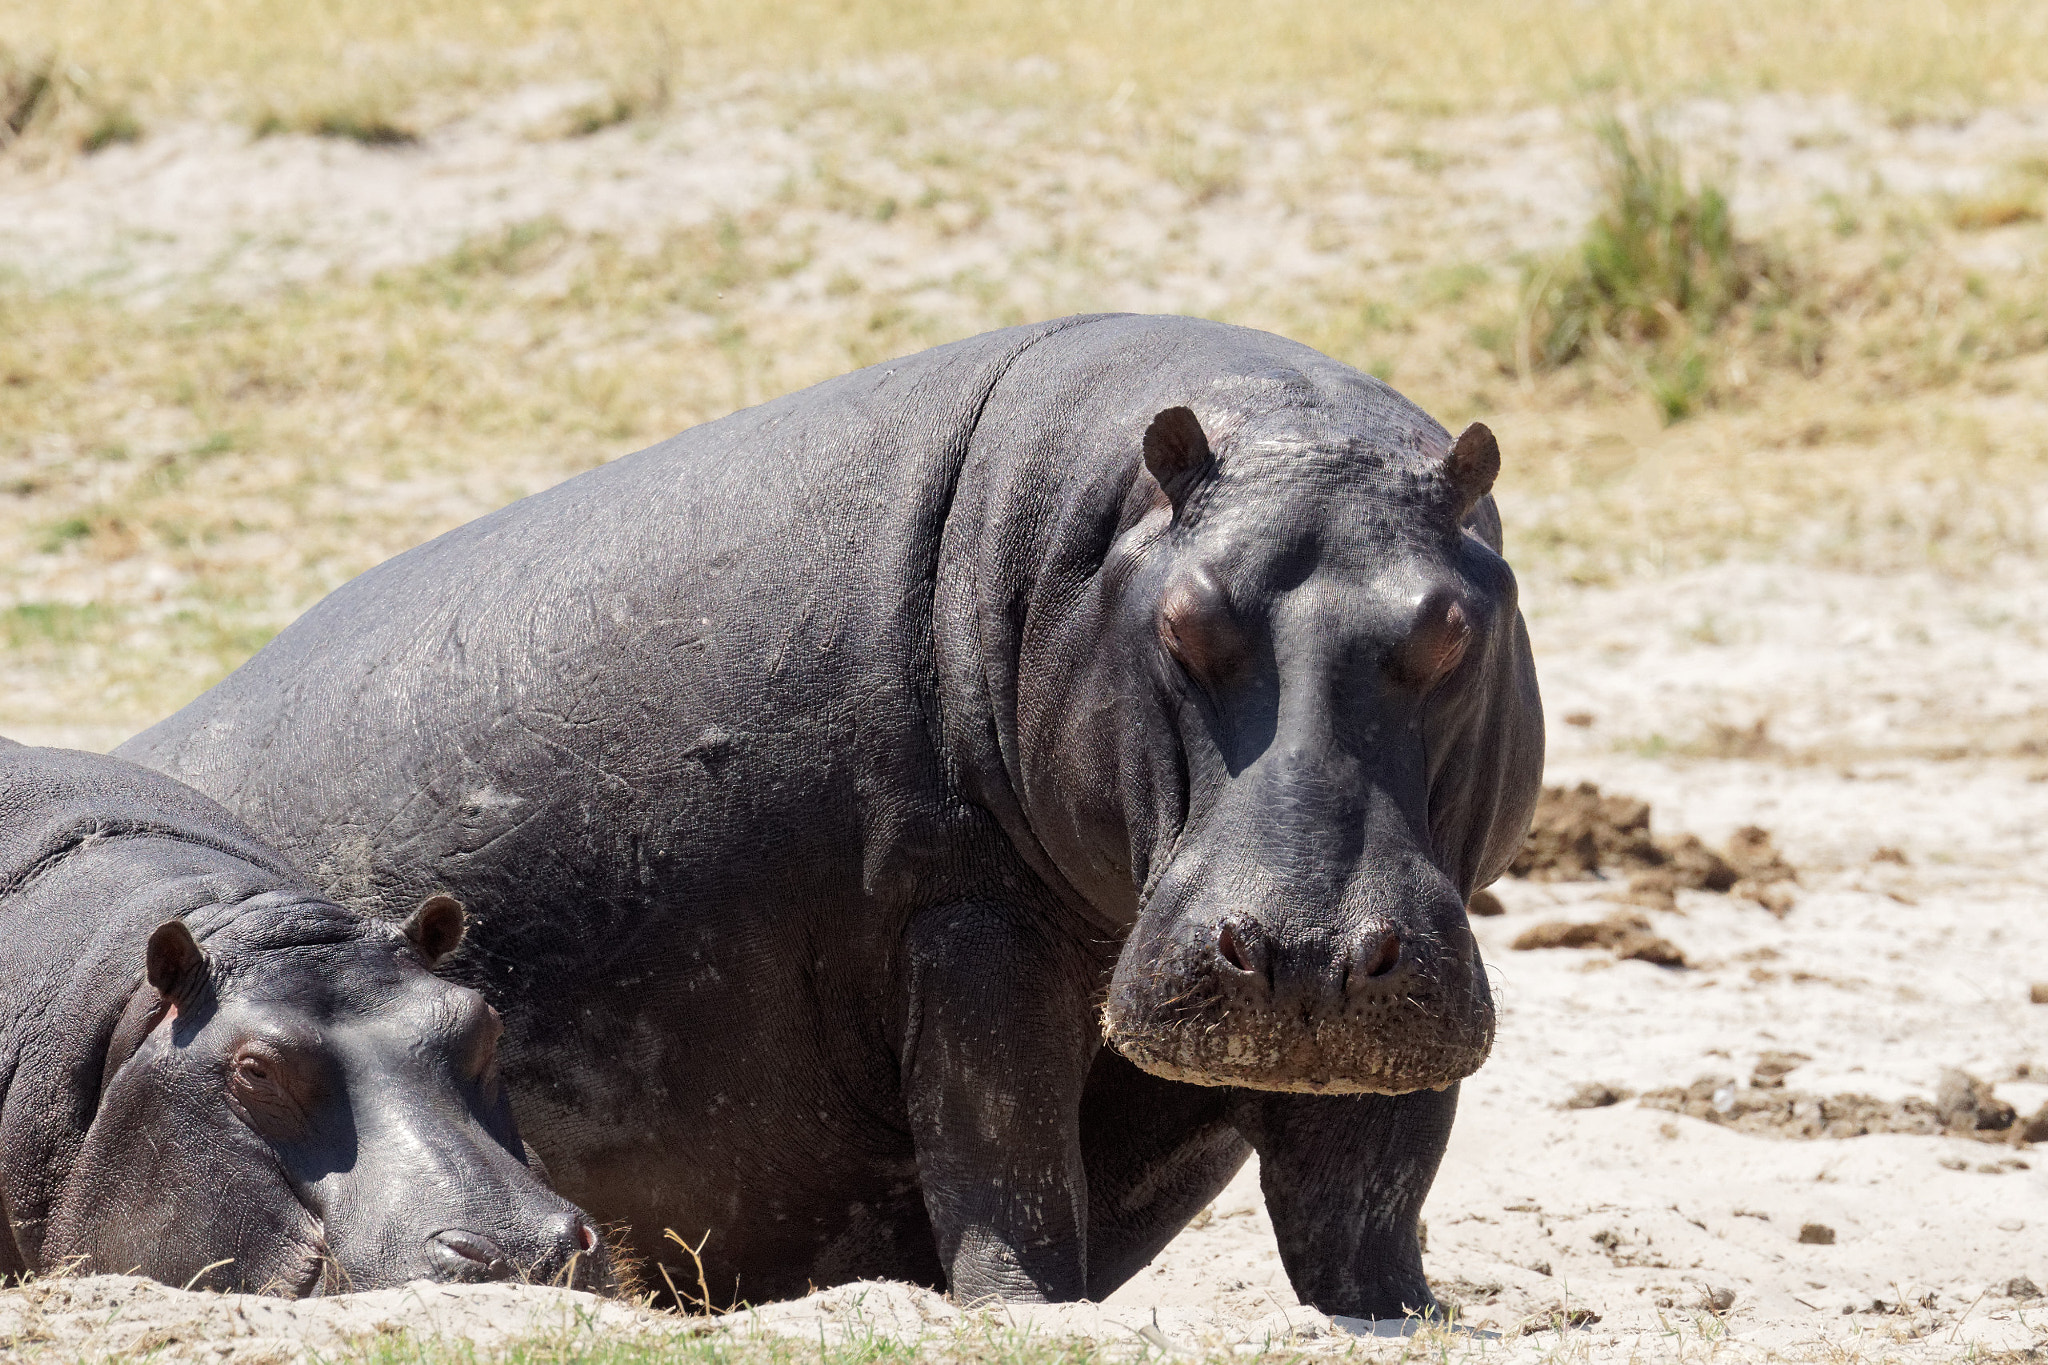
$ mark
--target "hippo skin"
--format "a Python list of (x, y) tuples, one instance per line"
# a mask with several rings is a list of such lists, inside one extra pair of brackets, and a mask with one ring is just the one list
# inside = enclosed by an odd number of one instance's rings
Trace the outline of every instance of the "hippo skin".
[(392, 1286), (416, 1279), (470, 1281), (528, 1275), (603, 1289), (613, 1285), (610, 1255), (587, 1220), (530, 1172), (491, 1058), (501, 1026), (478, 995), (432, 976), (432, 962), (461, 939), (463, 910), (446, 897), (425, 903), (401, 928), (337, 907), (217, 804), (161, 775), (103, 756), (0, 743), (0, 1281), (68, 1267), (143, 1274), (174, 1284), (297, 1295)]
[(208, 791), (302, 861), (340, 901), (387, 917), (442, 891), (471, 905), (475, 929), (451, 970), (504, 1013), (516, 1112), (563, 1194), (623, 1232), (633, 1252), (695, 1289), (667, 1231), (701, 1245), (709, 1296), (758, 1302), (866, 1276), (948, 1287), (959, 1301), (1101, 1299), (1145, 1265), (1255, 1151), (1283, 1262), (1301, 1298), (1329, 1312), (1381, 1317), (1431, 1309), (1416, 1229), (1465, 1077), (1488, 1055), (1494, 1014), (1464, 902), (1505, 869), (1531, 814), (1543, 759), (1539, 695), (1489, 490), (1499, 454), (1483, 426), (1454, 440), (1390, 387), (1288, 340), (1194, 319), (1100, 315), (1008, 329), (860, 371), (689, 431), (420, 545), (339, 589), (213, 690), (118, 751)]

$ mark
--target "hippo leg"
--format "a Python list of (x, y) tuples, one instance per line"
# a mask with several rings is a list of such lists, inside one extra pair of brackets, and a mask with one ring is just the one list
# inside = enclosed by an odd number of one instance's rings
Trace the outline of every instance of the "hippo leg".
[(917, 915), (905, 937), (910, 992), (901, 1067), (913, 1147), (932, 1228), (954, 1301), (1068, 1301), (1081, 1298), (1086, 1286), (1086, 1178), (1078, 1133), (1081, 1099), (1099, 1037), (1090, 991), (1101, 974), (1075, 936), (1060, 934), (1041, 909), (983, 903), (937, 907)]
[(1397, 1317), (1437, 1309), (1422, 1268), (1418, 1217), (1448, 1142), (1457, 1103), (1456, 1085), (1441, 1091), (1424, 1090), (1400, 1095), (1317, 1095), (1239, 1090), (1232, 1117), (1260, 1157), (1262, 1186), (1286, 1271), (1299, 1298), (1327, 1313), (1364, 1317)]
[(1096, 1056), (1081, 1106), (1081, 1141), (1088, 1178), (1088, 1298), (1101, 1301), (1148, 1264), (1229, 1182), (1251, 1151), (1231, 1121), (1234, 1091), (1161, 1079), (1143, 1071), (1106, 1047)]

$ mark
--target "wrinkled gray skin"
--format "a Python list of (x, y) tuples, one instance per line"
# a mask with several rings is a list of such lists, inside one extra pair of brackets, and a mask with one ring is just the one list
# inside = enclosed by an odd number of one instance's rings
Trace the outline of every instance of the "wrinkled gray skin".
[(1542, 752), (1537, 686), (1490, 498), (1492, 438), (1452, 438), (1388, 387), (1294, 343), (1209, 322), (1128, 316), (1068, 319), (995, 333), (859, 372), (688, 432), (426, 543), (339, 589), (221, 685), (121, 750), (208, 790), (305, 861), (339, 899), (388, 916), (445, 887), (477, 917), (454, 969), (505, 1013), (515, 1106), (562, 1190), (689, 1286), (697, 1278), (662, 1230), (701, 1237), (712, 1296), (759, 1301), (868, 1275), (947, 1285), (960, 1300), (1102, 1297), (1144, 1265), (1256, 1149), (1285, 1267), (1302, 1297), (1333, 1313), (1388, 1315), (1429, 1307), (1416, 1219), (1450, 1132), (1458, 1081), (1486, 1057), (1494, 1016), (1463, 902), (1504, 869), (1532, 810)]
[(99, 755), (0, 744), (0, 1279), (72, 1266), (221, 1288), (295, 1295), (523, 1275), (603, 1289), (611, 1284), (610, 1259), (588, 1222), (528, 1169), (493, 1058), (500, 1025), (477, 993), (434, 977), (430, 965), (462, 936), (462, 908), (444, 897), (427, 904), (400, 929), (335, 906), (216, 804), (160, 775)]

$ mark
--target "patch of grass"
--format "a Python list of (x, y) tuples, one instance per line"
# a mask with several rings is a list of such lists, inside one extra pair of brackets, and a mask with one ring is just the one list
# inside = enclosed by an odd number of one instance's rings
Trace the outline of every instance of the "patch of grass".
[(422, 136), (418, 126), (396, 110), (390, 96), (382, 93), (362, 93), (330, 103), (308, 103), (266, 106), (254, 119), (250, 128), (257, 138), (293, 133), (340, 139), (375, 148), (398, 148), (417, 144)]
[[(932, 1331), (922, 1337), (892, 1335), (855, 1316), (848, 1330), (836, 1321), (830, 1335), (797, 1336), (764, 1332), (704, 1330), (702, 1320), (679, 1319), (675, 1333), (634, 1336), (604, 1332), (577, 1314), (565, 1314), (561, 1327), (483, 1351), (467, 1340), (398, 1333), (366, 1337), (353, 1346), (315, 1358), (323, 1365), (583, 1365), (842, 1365), (911, 1365), (915, 1362), (951, 1362), (976, 1365), (1122, 1365), (1134, 1358), (1128, 1347), (969, 1318), (950, 1332)], [(1303, 1359), (1303, 1346), (1279, 1339), (1234, 1350), (1203, 1350), (1186, 1355), (1187, 1360), (1241, 1365), (1293, 1365)], [(1415, 1353), (1446, 1360), (1464, 1340), (1438, 1328), (1427, 1326), (1403, 1344)]]
[(589, 136), (609, 128), (658, 113), (667, 108), (671, 101), (671, 86), (667, 66), (652, 66), (636, 77), (610, 80), (601, 96), (569, 105), (531, 130), (528, 135), (535, 138), (576, 138)]
[[(1801, 280), (1783, 257), (1737, 235), (1725, 192), (1710, 180), (1689, 179), (1676, 146), (1648, 114), (1629, 119), (1610, 111), (1592, 124), (1601, 188), (1601, 204), (1577, 248), (1527, 266), (1514, 324), (1489, 329), (1504, 367), (1526, 378), (1583, 362), (1600, 362), (1646, 396), (1666, 425), (1689, 417), (1746, 378), (1750, 364), (1789, 364), (1805, 375), (1817, 374), (1828, 328), (1825, 309), (1801, 291)], [(1738, 311), (1751, 323), (1737, 347), (1728, 335)]]
[(1995, 196), (1958, 202), (1951, 212), (1951, 223), (1961, 231), (1983, 231), (2041, 220), (2043, 216), (2041, 208), (2029, 198), (2013, 196)]
[(1367, 24), (1345, 0), (1278, 0), (1253, 7), (1219, 0), (1151, 0), (1106, 8), (1089, 0), (966, 0), (942, 6), (901, 1), (781, 0), (745, 5), (686, 2), (653, 9), (641, 0), (591, 0), (572, 6), (529, 0), (442, 0), (434, 5), (364, 0), (342, 9), (292, 0), (244, 0), (198, 24), (175, 6), (135, 6), (131, 0), (0, 0), (0, 29), (22, 43), (46, 45), (176, 109), (198, 94), (227, 90), (256, 108), (269, 100), (331, 102), (373, 65), (401, 108), (429, 95), (464, 100), (532, 78), (535, 52), (547, 52), (551, 79), (604, 78), (670, 43), (676, 79), (695, 81), (766, 65), (794, 71), (911, 57), (997, 68), (1034, 60), (1094, 98), (1128, 86), (1134, 105), (1168, 101), (1196, 107), (1285, 88), (1300, 97), (1446, 112), (1562, 97), (1622, 70), (1643, 87), (1679, 94), (1782, 90), (1851, 94), (1918, 112), (2035, 96), (2048, 82), (2048, 34), (2034, 0), (1936, 0), (1903, 8), (1886, 0), (1821, 0), (1797, 6), (1746, 0), (1718, 4), (1646, 5), (1637, 0), (1590, 0), (1567, 8), (1502, 0), (1381, 0)]
[(73, 542), (84, 539), (92, 533), (92, 523), (84, 516), (71, 516), (63, 518), (48, 525), (39, 538), (38, 547), (43, 554), (54, 554)]
[(103, 111), (85, 132), (81, 140), (81, 150), (89, 154), (97, 152), (111, 146), (137, 142), (143, 136), (143, 125), (130, 109), (123, 106)]
[(1602, 194), (1601, 206), (1577, 249), (1528, 268), (1512, 360), (1521, 372), (1552, 370), (1598, 354), (1631, 368), (1667, 422), (1693, 412), (1706, 395), (1708, 360), (1701, 348), (1739, 303), (1771, 278), (1771, 267), (1756, 248), (1737, 239), (1725, 192), (1712, 182), (1689, 185), (1676, 147), (1647, 115), (1632, 120), (1606, 112), (1593, 125)]
[(0, 155), (41, 147), (44, 153), (95, 152), (114, 144), (138, 140), (143, 133), (141, 121), (126, 102), (110, 97), (90, 72), (47, 51), (23, 52), (0, 42)]
[[(539, 218), (480, 235), (436, 260), (363, 279), (342, 273), (234, 297), (195, 284), (157, 306), (10, 281), (0, 292), (0, 601), (95, 600), (126, 616), (118, 651), (98, 637), (0, 660), (0, 730), (77, 718), (138, 725), (180, 704), (346, 577), (443, 530), (672, 432), (855, 367), (1012, 322), (1104, 308), (1199, 312), (1300, 339), (1399, 385), (1452, 428), (1482, 417), (1503, 433), (1502, 503), (1511, 553), (1535, 600), (1544, 582), (1611, 583), (1742, 555), (1876, 571), (1908, 567), (1984, 573), (2006, 555), (2048, 553), (2048, 435), (2012, 415), (2013, 397), (2048, 388), (2048, 267), (2026, 255), (2002, 274), (1969, 258), (1941, 199), (1856, 198), (1857, 231), (1838, 239), (1822, 213), (1774, 238), (1773, 261), (1797, 263), (1797, 290), (1756, 284), (1724, 308), (1694, 272), (1670, 312), (1639, 303), (1667, 259), (1611, 242), (1598, 278), (1622, 283), (1597, 299), (1600, 344), (1556, 369), (1493, 364), (1513, 347), (1515, 278), (1427, 213), (1401, 214), (1313, 257), (1313, 277), (1271, 270), (1189, 229), (1201, 166), (1172, 162), (1192, 149), (1291, 146), (1243, 122), (1134, 108), (1107, 140), (1091, 113), (1065, 119), (1069, 86), (981, 90), (859, 72), (829, 79), (797, 73), (765, 116), (830, 123), (822, 154), (762, 208), (632, 243)], [(1300, 208), (1301, 227), (1354, 182), (1330, 169), (1367, 144), (1360, 138), (1297, 166), (1262, 160), (1241, 208), (1255, 222), (1270, 196)], [(1684, 227), (1711, 267), (1715, 237), (1701, 228), (1703, 187), (1683, 177), (1637, 221)]]
[(70, 646), (90, 638), (115, 620), (115, 613), (97, 603), (76, 604), (61, 602), (21, 602), (0, 613), (0, 638), (11, 651), (37, 646)]

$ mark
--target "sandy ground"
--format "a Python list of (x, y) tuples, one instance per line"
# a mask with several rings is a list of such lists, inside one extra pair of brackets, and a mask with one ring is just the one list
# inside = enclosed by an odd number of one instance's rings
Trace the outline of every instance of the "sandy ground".
[[(337, 271), (363, 272), (424, 261), (511, 225), (552, 217), (571, 229), (652, 244), (663, 231), (750, 213), (823, 179), (910, 201), (922, 191), (932, 153), (970, 150), (988, 171), (973, 183), (987, 206), (971, 227), (934, 244), (790, 203), (778, 221), (783, 233), (824, 230), (811, 265), (788, 286), (826, 306), (830, 278), (849, 267), (872, 284), (942, 283), (977, 268), (1008, 274), (1024, 259), (1078, 249), (1131, 264), (1120, 297), (1096, 300), (1096, 308), (1156, 309), (1164, 296), (1188, 309), (1243, 293), (1248, 279), (1278, 287), (1308, 285), (1336, 259), (1383, 258), (1391, 274), (1411, 266), (1418, 211), (1462, 260), (1490, 261), (1564, 240), (1589, 216), (1594, 180), (1580, 123), (1553, 107), (1458, 118), (1379, 113), (1354, 120), (1317, 107), (1275, 108), (1258, 120), (1193, 125), (1166, 133), (1115, 107), (1084, 135), (1049, 127), (1043, 109), (935, 104), (913, 129), (861, 115), (862, 87), (912, 93), (932, 85), (928, 72), (911, 66), (844, 72), (811, 82), (747, 82), (681, 93), (665, 115), (569, 140), (545, 135), (561, 112), (602, 95), (589, 85), (532, 86), (401, 150), (306, 136), (253, 137), (237, 127), (196, 122), (153, 129), (146, 141), (32, 173), (0, 167), (0, 264), (38, 282), (110, 288), (147, 298), (196, 279), (232, 295)], [(1969, 195), (1996, 188), (2017, 165), (2048, 150), (2048, 108), (1989, 109), (1968, 118), (1898, 125), (1848, 99), (1784, 96), (1680, 104), (1668, 123), (1696, 163), (1727, 168), (1735, 208), (1747, 224), (1769, 226), (1868, 193)], [(1161, 274), (1158, 247), (1170, 235), (1193, 240), (1183, 269)], [(1979, 266), (1996, 270), (2011, 244), (1987, 238)], [(1211, 177), (1230, 190), (1187, 203), (1185, 190)]]
[[(2048, 980), (2048, 768), (2029, 754), (1927, 758), (1958, 735), (2002, 734), (2042, 711), (2043, 659), (1987, 603), (2043, 621), (2048, 582), (2024, 569), (1971, 589), (1729, 568), (1662, 583), (1654, 618), (1635, 588), (1591, 590), (1531, 607), (1554, 729), (1551, 780), (1589, 780), (1651, 800), (1655, 829), (1723, 841), (1739, 824), (1764, 824), (1800, 872), (1797, 905), (1782, 919), (1735, 897), (1681, 891), (1677, 912), (1648, 912), (1694, 966), (1677, 971), (1588, 951), (1515, 952), (1508, 943), (1538, 919), (1593, 919), (1612, 911), (1613, 884), (1504, 882), (1505, 916), (1477, 921), (1502, 1008), (1495, 1056), (1465, 1087), (1460, 1120), (1427, 1212), (1429, 1274), (1475, 1329), (1509, 1334), (1564, 1310), (1591, 1310), (1598, 1322), (1497, 1342), (1461, 1335), (1442, 1349), (1505, 1358), (1567, 1349), (1590, 1360), (1669, 1359), (1691, 1350), (1746, 1358), (1931, 1360), (2048, 1345), (2048, 1301), (2015, 1280), (2048, 1287), (2048, 1147), (2014, 1148), (1955, 1137), (1885, 1135), (1800, 1141), (1750, 1135), (1629, 1101), (1587, 1110), (1564, 1106), (1589, 1081), (1636, 1093), (1717, 1076), (1745, 1083), (1763, 1052), (1804, 1053), (1786, 1086), (1820, 1095), (1933, 1096), (1944, 1067), (1976, 1074), (2026, 1114), (2048, 1103), (2048, 1007), (2028, 1003), (2029, 983)], [(1389, 1351), (1300, 1306), (1288, 1288), (1250, 1169), (1158, 1261), (1104, 1304), (963, 1318), (937, 1296), (899, 1286), (849, 1288), (730, 1321), (716, 1329), (953, 1334), (1032, 1328), (1167, 1349), (1293, 1341), (1301, 1349)], [(83, 1298), (75, 1309), (0, 1296), (0, 1345), (31, 1321), (68, 1351), (88, 1340), (116, 1349), (171, 1332), (203, 1359), (223, 1345), (235, 1359), (397, 1327), (475, 1335), (483, 1346), (528, 1332), (682, 1331), (682, 1325), (613, 1308), (586, 1322), (559, 1291), (417, 1289), (295, 1307), (96, 1282), (53, 1290)], [(1648, 756), (1642, 726), (1679, 738), (1762, 717), (1792, 751), (1757, 760)], [(1683, 628), (1709, 608), (1723, 626), (1707, 638)], [(1732, 1309), (1718, 1315), (1701, 1307), (1715, 1291), (1733, 1291)], [(1808, 1223), (1832, 1230), (1832, 1244), (1802, 1242)]]
[[(1460, 1122), (1427, 1213), (1431, 1278), (1481, 1335), (1439, 1339), (1431, 1351), (1465, 1358), (1931, 1360), (2047, 1346), (2048, 1244), (2048, 1152), (1929, 1135), (1781, 1141), (1638, 1105), (1565, 1107), (1591, 1081), (1635, 1093), (1716, 1076), (1745, 1081), (1763, 1052), (1804, 1054), (1785, 1084), (1816, 1095), (1929, 1096), (1951, 1066), (1989, 1081), (2024, 1113), (2048, 1104), (2048, 1007), (2028, 1003), (2028, 985), (2048, 979), (2048, 572), (2031, 563), (1969, 582), (1734, 565), (1613, 588), (1551, 588), (1528, 604), (1551, 716), (1551, 782), (1588, 780), (1651, 800), (1657, 829), (1723, 841), (1738, 825), (1765, 825), (1800, 872), (1797, 905), (1781, 920), (1748, 900), (1684, 891), (1674, 912), (1646, 912), (1693, 966), (1668, 970), (1594, 950), (1515, 952), (1509, 942), (1538, 920), (1603, 916), (1610, 883), (1503, 884), (1506, 915), (1478, 923), (1502, 1008), (1495, 1056), (1465, 1087)], [(53, 179), (0, 179), (0, 260), (25, 273), (153, 293), (204, 265), (226, 289), (426, 258), (479, 231), (552, 213), (584, 229), (648, 230), (757, 206), (851, 136), (830, 110), (785, 121), (760, 90), (684, 101), (665, 119), (562, 143), (519, 133), (579, 92), (538, 90), (399, 153), (192, 125), (91, 159)], [(939, 1297), (900, 1286), (854, 1286), (705, 1327), (546, 1289), (422, 1287), (302, 1305), (194, 1295), (126, 1280), (65, 1281), (0, 1295), (0, 1357), (39, 1360), (156, 1349), (166, 1358), (271, 1360), (399, 1330), (470, 1337), (486, 1348), (518, 1336), (721, 1330), (932, 1335), (1028, 1329), (1084, 1333), (1148, 1351), (1289, 1340), (1306, 1349), (1402, 1352), (1301, 1307), (1289, 1292), (1250, 1171), (1110, 1303), (964, 1319)], [(1868, 179), (1973, 193), (2044, 135), (2037, 113), (1992, 111), (1967, 124), (1892, 129), (1849, 104), (1774, 99), (1688, 109), (1689, 128), (1745, 166), (1740, 182), (1759, 210)], [(1450, 120), (1384, 129), (1385, 162), (1334, 202), (1369, 245), (1374, 219), (1402, 211), (1401, 167), (1417, 139), (1472, 163), (1459, 206), (1468, 236), (1505, 248), (1557, 236), (1584, 216), (1586, 175), (1558, 115), (1534, 112), (1511, 128)], [(1219, 240), (1205, 260), (1311, 273), (1317, 249), (1259, 179), (1324, 136), (1307, 117), (1248, 139), (1247, 191), (1197, 224)], [(1062, 189), (1113, 251), (1118, 231), (1142, 231), (1142, 192), (1107, 146), (1095, 171), (1077, 162)], [(105, 747), (122, 736), (85, 727), (16, 737)], [(1598, 1315), (1579, 1329), (1510, 1335), (1568, 1309)], [(1021, 165), (1008, 194), (1053, 194)], [(893, 267), (941, 276), (960, 262), (901, 261)], [(1090, 199), (1090, 174), (1137, 197)], [(1104, 305), (1144, 307), (1156, 280)]]

